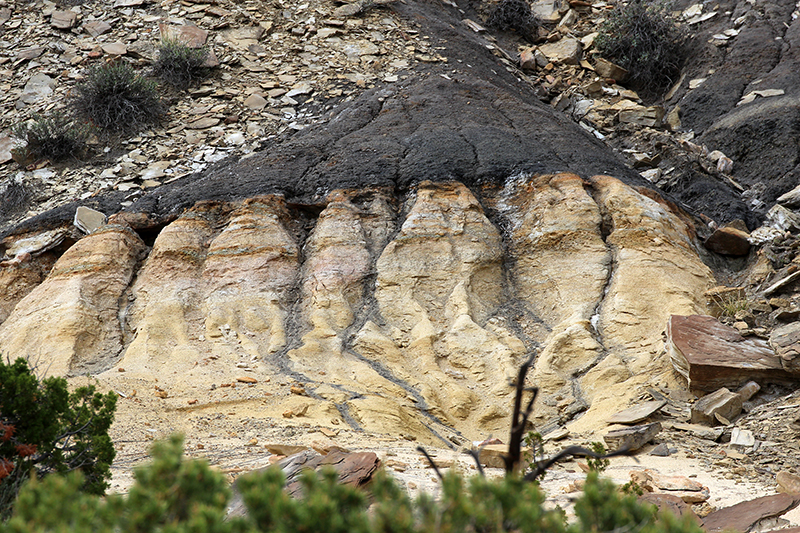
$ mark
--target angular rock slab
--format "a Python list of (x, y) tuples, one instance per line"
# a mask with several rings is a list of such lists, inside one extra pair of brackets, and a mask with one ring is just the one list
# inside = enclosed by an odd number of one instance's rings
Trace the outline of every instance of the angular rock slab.
[(797, 506), (800, 502), (800, 496), (794, 496), (787, 494), (778, 494), (758, 498), (744, 502), (713, 512), (703, 519), (703, 528), (709, 533), (717, 533), (727, 530), (747, 533), (762, 520), (780, 516)]
[(754, 339), (745, 339), (733, 328), (723, 325), (713, 317), (702, 315), (692, 315), (688, 316), (672, 315), (667, 324), (667, 349), (675, 369), (688, 380), (689, 388), (710, 392), (725, 387), (737, 387), (747, 380), (784, 382), (793, 380), (792, 375), (784, 370), (780, 359), (765, 341)]

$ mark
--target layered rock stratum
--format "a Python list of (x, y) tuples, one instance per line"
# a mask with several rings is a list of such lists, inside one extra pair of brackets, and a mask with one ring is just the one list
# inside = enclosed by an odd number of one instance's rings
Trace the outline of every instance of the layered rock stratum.
[[(572, 423), (576, 430), (590, 431), (602, 425), (602, 416), (625, 405), (649, 382), (674, 379), (661, 334), (670, 314), (696, 314), (705, 311), (704, 292), (714, 284), (689, 217), (655, 194), (644, 194), (612, 177), (559, 174), (515, 177), (502, 187), (469, 188), (460, 181), (421, 182), (403, 195), (385, 188), (337, 189), (327, 194), (318, 214), (303, 213), (279, 195), (258, 196), (239, 202), (201, 201), (161, 229), (150, 247), (118, 214), (105, 227), (79, 240), (60, 257), (41, 284), (29, 283), (30, 293), (4, 296), (14, 309), (0, 327), (0, 351), (25, 354), (55, 375), (92, 375), (111, 378), (124, 390), (150, 383), (168, 392), (164, 405), (184, 409), (198, 387), (251, 375), (269, 397), (262, 409), (263, 417), (295, 416), (326, 426), (343, 424), (370, 432), (411, 436), (425, 443), (457, 445), (507, 431), (515, 371), (532, 350), (538, 353), (531, 380), (544, 392), (536, 417), (544, 424)], [(37, 270), (38, 258), (8, 267), (9, 271)], [(206, 409), (212, 401), (193, 404), (191, 410)], [(279, 384), (292, 382), (295, 393)]]

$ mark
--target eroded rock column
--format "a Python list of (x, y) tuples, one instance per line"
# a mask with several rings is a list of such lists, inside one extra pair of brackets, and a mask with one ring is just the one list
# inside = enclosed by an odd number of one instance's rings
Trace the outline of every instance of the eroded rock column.
[(0, 327), (0, 352), (11, 358), (26, 357), (37, 369), (37, 374), (58, 375), (92, 373), (105, 369), (115, 360), (122, 349), (122, 333), (118, 316), (120, 298), (130, 282), (144, 245), (136, 233), (126, 226), (111, 224), (80, 240), (61, 256), (46, 279), (17, 304), (9, 317)]

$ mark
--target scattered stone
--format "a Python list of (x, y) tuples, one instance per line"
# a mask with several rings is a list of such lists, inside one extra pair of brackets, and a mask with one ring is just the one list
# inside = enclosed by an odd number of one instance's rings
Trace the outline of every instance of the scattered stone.
[(624, 82), (628, 75), (628, 71), (612, 62), (598, 56), (599, 57), (595, 57), (594, 69), (597, 73), (597, 74), (606, 79), (612, 79), (618, 82)]
[(15, 148), (17, 142), (10, 136), (4, 136), (0, 138), (0, 164), (3, 164), (12, 160), (12, 155), (11, 150)]
[(667, 512), (681, 519), (686, 516), (690, 516), (692, 520), (700, 524), (700, 519), (693, 511), (691, 505), (687, 503), (679, 497), (672, 494), (660, 493), (646, 493), (638, 497), (639, 502), (655, 505), (659, 510), (659, 512)]
[(69, 29), (75, 26), (77, 19), (77, 14), (72, 11), (55, 10), (51, 15), (51, 26), (58, 29)]
[(800, 374), (800, 322), (794, 322), (789, 324), (778, 327), (772, 331), (769, 340), (769, 344), (780, 358), (782, 366), (785, 370), (794, 374)]
[(734, 427), (731, 434), (730, 446), (739, 446), (743, 448), (750, 448), (755, 445), (755, 439), (754, 435), (752, 431), (746, 430), (736, 427)]
[(623, 123), (635, 124), (643, 126), (654, 127), (659, 127), (666, 110), (661, 106), (656, 106), (646, 107), (637, 105), (620, 111), (618, 117), (619, 121)]
[(800, 476), (787, 471), (780, 471), (775, 478), (780, 492), (795, 495), (800, 495)]
[(194, 121), (186, 125), (186, 129), (197, 130), (204, 130), (215, 126), (220, 123), (220, 119), (211, 117), (205, 117)]
[(68, 229), (60, 228), (49, 231), (38, 233), (30, 237), (25, 237), (3, 243), (5, 246), (5, 254), (9, 257), (16, 257), (25, 254), (38, 254), (52, 249), (58, 246), (62, 243), (69, 233)]
[(745, 339), (734, 329), (721, 323), (713, 317), (700, 315), (683, 316), (671, 315), (667, 327), (667, 349), (675, 369), (687, 378), (690, 388), (705, 391), (713, 391), (723, 387), (737, 387), (744, 381), (762, 379), (784, 381), (791, 380), (790, 375), (783, 369), (780, 359), (764, 340), (756, 339)]
[(661, 423), (658, 422), (649, 424), (629, 427), (610, 431), (603, 437), (607, 447), (611, 450), (627, 449), (633, 451), (640, 449), (654, 438), (662, 429)]
[(31, 47), (33, 48), (24, 49), (18, 52), (16, 56), (16, 60), (29, 60), (37, 58), (45, 51), (45, 47)]
[(275, 444), (266, 444), (265, 447), (270, 454), (277, 455), (288, 456), (293, 455), (297, 453), (305, 451), (310, 449), (310, 446), (297, 445)]
[(74, 218), (74, 225), (82, 231), (87, 234), (91, 233), (98, 229), (106, 224), (106, 216), (102, 212), (83, 206), (79, 206), (76, 210)]
[(563, 15), (570, 8), (567, 4), (561, 0), (537, 0), (531, 4), (531, 10), (542, 22), (549, 23), (558, 23)]
[(768, 296), (774, 293), (797, 280), (800, 276), (800, 270), (795, 270), (787, 276), (782, 278), (764, 290), (764, 295)]
[(663, 457), (669, 456), (671, 453), (669, 447), (666, 443), (661, 443), (654, 447), (649, 453), (649, 455)]
[(35, 73), (26, 84), (18, 101), (24, 105), (34, 104), (51, 96), (56, 85), (54, 80), (45, 74), (41, 73)]
[(608, 424), (635, 424), (646, 419), (666, 405), (667, 401), (663, 400), (661, 401), (649, 401), (633, 407), (621, 411), (611, 416), (608, 420)]
[(537, 66), (537, 63), (535, 54), (536, 48), (524, 48), (520, 54), (519, 65), (524, 70), (535, 70)]
[(97, 37), (104, 34), (108, 33), (112, 30), (112, 26), (106, 22), (101, 20), (94, 20), (83, 23), (82, 28), (93, 37)]
[(255, 378), (247, 376), (241, 376), (236, 378), (237, 381), (241, 383), (251, 384), (255, 384), (259, 381)]
[(127, 48), (125, 44), (118, 41), (116, 42), (102, 44), (101, 47), (104, 53), (114, 56), (121, 56), (127, 54)]
[(786, 207), (793, 208), (800, 207), (800, 184), (797, 187), (786, 193), (777, 198), (776, 202)]
[(756, 98), (761, 97), (768, 98), (766, 97), (780, 96), (784, 94), (784, 89), (768, 89), (766, 90), (761, 90), (753, 91), (749, 93), (742, 97), (740, 101), (736, 105), (737, 107), (743, 105), (753, 102)]
[(689, 432), (698, 437), (709, 440), (718, 441), (725, 430), (722, 427), (712, 428), (695, 424), (691, 424), (678, 422), (670, 422), (665, 424), (668, 427), (683, 431)]
[(245, 107), (252, 110), (260, 110), (267, 106), (267, 100), (260, 95), (255, 93), (249, 96), (244, 102)]
[(488, 444), (479, 448), (479, 462), (486, 467), (495, 468), (505, 468), (506, 466), (505, 460), (508, 456), (508, 446), (501, 444)]
[(734, 393), (726, 388), (720, 389), (699, 399), (692, 407), (691, 411), (692, 413), (691, 422), (697, 424), (716, 425), (719, 416), (726, 420), (732, 420), (741, 413), (743, 402), (749, 400), (760, 388), (758, 384), (754, 382), (749, 382), (744, 385), (740, 391)]
[(575, 65), (579, 64), (582, 53), (581, 43), (577, 39), (569, 38), (565, 38), (553, 43), (542, 44), (539, 48), (540, 52), (546, 56), (550, 62), (558, 64)]

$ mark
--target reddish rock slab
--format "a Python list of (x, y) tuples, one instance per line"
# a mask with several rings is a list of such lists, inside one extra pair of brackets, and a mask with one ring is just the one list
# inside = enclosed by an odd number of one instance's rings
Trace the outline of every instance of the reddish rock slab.
[(693, 521), (700, 525), (701, 521), (692, 509), (691, 505), (685, 502), (679, 497), (671, 494), (657, 493), (646, 493), (638, 497), (639, 503), (647, 503), (655, 505), (661, 512), (668, 512), (681, 519), (685, 516), (691, 516)]
[(775, 382), (792, 381), (793, 375), (784, 370), (780, 359), (764, 340), (756, 339), (745, 339), (734, 329), (724, 325), (711, 316), (699, 315), (681, 316), (672, 314), (667, 325), (667, 349), (675, 369), (688, 379), (690, 389), (712, 392), (723, 387), (737, 387), (747, 380)]
[(703, 521), (703, 528), (709, 533), (715, 533), (727, 530), (747, 533), (762, 520), (782, 515), (800, 504), (800, 496), (794, 496), (787, 494), (775, 494), (740, 503), (711, 513)]

